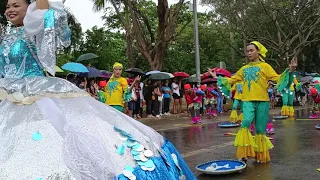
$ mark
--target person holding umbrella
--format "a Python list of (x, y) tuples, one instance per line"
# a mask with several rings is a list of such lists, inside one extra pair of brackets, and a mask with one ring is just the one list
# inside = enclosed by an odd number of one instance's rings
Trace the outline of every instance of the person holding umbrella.
[(120, 63), (116, 62), (113, 66), (113, 73), (105, 88), (106, 100), (106, 104), (113, 107), (114, 108), (123, 113), (124, 103), (129, 101), (131, 100), (126, 97), (131, 97), (130, 94), (136, 82), (140, 81), (140, 76), (137, 76), (130, 87), (129, 88), (128, 83), (125, 78), (121, 77), (122, 73), (123, 65)]

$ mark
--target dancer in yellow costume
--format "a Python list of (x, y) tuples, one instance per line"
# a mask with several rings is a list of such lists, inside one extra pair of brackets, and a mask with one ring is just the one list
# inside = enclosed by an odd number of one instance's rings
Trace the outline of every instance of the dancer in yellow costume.
[(136, 77), (136, 78), (130, 87), (129, 87), (126, 79), (122, 77), (121, 77), (123, 66), (121, 63), (116, 62), (113, 66), (113, 73), (105, 88), (106, 102), (106, 104), (116, 109), (121, 112), (123, 112), (124, 104), (125, 102), (129, 102), (130, 101), (132, 88), (134, 87), (135, 83), (139, 81), (140, 80), (140, 76)]
[[(235, 122), (239, 121), (240, 123), (243, 119), (243, 108), (242, 97), (242, 93), (243, 83), (241, 82), (233, 85), (231, 89), (232, 92), (235, 91), (233, 106), (232, 111), (230, 117), (230, 121), (235, 123)], [(237, 110), (237, 109), (240, 104), (240, 109), (241, 113), (238, 117)]]
[[(290, 86), (293, 80), (293, 75), (292, 73), (295, 69), (297, 65), (297, 61), (294, 57), (290, 64), (290, 68), (286, 70), (279, 76), (272, 67), (262, 59), (266, 56), (267, 49), (263, 45), (256, 41), (252, 41), (247, 47), (247, 57), (251, 62), (241, 68), (235, 75), (230, 78), (217, 77), (215, 72), (208, 68), (208, 70), (214, 78), (218, 78), (218, 83), (225, 94), (229, 94), (232, 85), (238, 82), (243, 82), (242, 100), (243, 102), (243, 114), (244, 118), (241, 127), (236, 136), (234, 145), (237, 147), (237, 157), (245, 162), (249, 156), (256, 158), (257, 162), (265, 163), (270, 161), (269, 149), (274, 147), (266, 135), (266, 127), (268, 122), (270, 102), (267, 90), (269, 80), (278, 82), (277, 85), (277, 89), (281, 91), (285, 88)], [(256, 135), (254, 139), (250, 131), (250, 124), (255, 118)]]
[[(302, 84), (298, 82), (295, 76), (294, 77), (293, 82), (290, 87), (291, 88), (286, 88), (281, 92), (282, 94), (282, 99), (283, 105), (281, 111), (281, 115), (283, 116), (294, 117), (294, 112), (293, 103), (295, 95), (295, 89), (298, 90), (301, 88)], [(295, 84), (295, 88), (294, 86)]]

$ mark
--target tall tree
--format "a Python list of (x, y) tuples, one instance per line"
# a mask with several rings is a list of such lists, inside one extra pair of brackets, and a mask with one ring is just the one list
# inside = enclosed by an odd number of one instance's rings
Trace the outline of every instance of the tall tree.
[(116, 33), (104, 30), (104, 28), (97, 28), (96, 26), (91, 29), (92, 30), (87, 30), (85, 34), (85, 41), (83, 45), (82, 46), (82, 53), (91, 52), (96, 54), (100, 57), (92, 61), (90, 61), (96, 68), (101, 69), (112, 69), (111, 65), (115, 62), (115, 61), (120, 62), (126, 65), (128, 64), (127, 60), (128, 60), (126, 56), (125, 55), (125, 39), (124, 39), (122, 34), (118, 33)]
[(4, 14), (5, 10), (6, 10), (6, 6), (5, 1), (1, 1), (0, 4), (0, 26), (4, 27), (7, 23), (7, 20)]
[[(171, 41), (175, 38), (177, 34), (185, 28), (185, 26), (191, 22), (191, 19), (184, 23), (186, 24), (177, 30), (181, 11), (183, 8), (187, 8), (184, 3), (184, 0), (179, 0), (179, 2), (169, 7), (168, 0), (158, 0), (157, 6), (153, 1), (139, 0), (125, 0), (120, 3), (121, 10), (118, 6), (113, 4), (117, 15), (127, 34), (132, 35), (136, 43), (135, 44), (139, 52), (148, 62), (150, 66), (150, 69), (157, 69), (161, 70), (163, 66), (163, 62), (166, 50)], [(129, 17), (131, 22), (129, 26), (124, 26), (123, 17)], [(155, 14), (148, 16), (150, 11)], [(122, 16), (124, 15), (120, 13), (124, 11), (126, 16)], [(156, 22), (155, 26), (153, 26), (154, 19)], [(98, 2), (94, 4), (103, 5)], [(95, 2), (100, 0), (92, 0)]]
[[(115, 12), (116, 16), (119, 21), (120, 28), (125, 30), (125, 36), (127, 46), (126, 50), (126, 54), (129, 60), (129, 67), (135, 67), (136, 63), (135, 58), (133, 52), (134, 50), (133, 43), (132, 24), (129, 11), (129, 5), (130, 1), (128, 0), (118, 1), (120, 0), (109, 0), (111, 3)], [(94, 3), (93, 11), (100, 11), (106, 8), (107, 9), (111, 9), (106, 7), (106, 1), (104, 0), (92, 0)]]
[(228, 0), (224, 1), (220, 0), (206, 0), (206, 3), (214, 6), (216, 11), (219, 15), (221, 22), (232, 22), (237, 29), (236, 30), (244, 36), (246, 40), (259, 40), (269, 48), (272, 56), (268, 59), (271, 60), (280, 68), (286, 67), (292, 56), (297, 56), (301, 54), (306, 46), (313, 42), (318, 42), (319, 38), (313, 36), (320, 23), (320, 2), (315, 0), (308, 0), (304, 1), (296, 0), (282, 0), (278, 1), (272, 0)]

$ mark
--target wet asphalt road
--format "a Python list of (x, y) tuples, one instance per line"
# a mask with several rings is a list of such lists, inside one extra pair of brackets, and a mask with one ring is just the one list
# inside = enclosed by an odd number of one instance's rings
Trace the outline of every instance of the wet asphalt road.
[[(186, 161), (191, 169), (199, 180), (220, 179), (271, 180), (275, 179), (294, 180), (300, 180), (304, 179), (313, 180), (320, 180), (320, 172), (316, 170), (320, 167), (320, 130), (315, 130), (315, 125), (320, 123), (320, 119), (314, 120), (308, 119), (309, 109), (296, 110), (296, 119), (292, 118), (290, 119), (272, 121), (272, 115), (270, 115), (270, 121), (274, 123), (275, 131), (272, 142), (275, 146), (270, 152), (271, 162), (266, 164), (259, 164), (252, 160), (247, 161), (247, 168), (242, 172), (226, 175), (215, 176), (202, 174), (195, 169), (196, 165), (212, 160), (231, 159), (236, 159), (235, 155), (236, 149), (233, 144), (235, 136), (225, 136), (224, 133), (229, 132), (237, 132), (239, 128), (218, 128), (218, 122), (229, 120), (226, 115), (216, 120), (209, 119), (205, 119), (202, 126), (196, 125), (189, 125), (189, 118), (171, 118), (167, 120), (157, 120), (157, 122), (150, 122), (146, 124), (156, 129), (174, 144)], [(273, 113), (277, 113), (275, 110)]]

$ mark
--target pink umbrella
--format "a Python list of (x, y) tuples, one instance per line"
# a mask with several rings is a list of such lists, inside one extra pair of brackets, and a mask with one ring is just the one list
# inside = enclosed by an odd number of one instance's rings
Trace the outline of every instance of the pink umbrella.
[(173, 74), (175, 78), (176, 77), (187, 78), (191, 76), (187, 73), (185, 72), (184, 72), (176, 72)]

